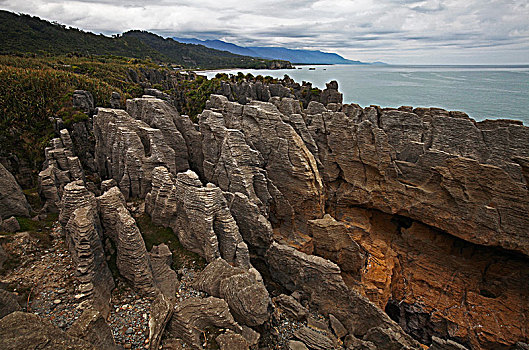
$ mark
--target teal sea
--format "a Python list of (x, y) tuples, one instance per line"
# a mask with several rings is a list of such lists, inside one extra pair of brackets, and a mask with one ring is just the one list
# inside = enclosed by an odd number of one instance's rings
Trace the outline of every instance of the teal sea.
[[(457, 110), (465, 112), (477, 120), (505, 118), (522, 120), (525, 125), (529, 125), (529, 66), (393, 66), (325, 65), (327, 66), (299, 66), (295, 69), (283, 70), (226, 70), (221, 72), (235, 74), (239, 71), (256, 75), (269, 75), (280, 79), (286, 74), (298, 82), (309, 81), (316, 87), (324, 88), (326, 82), (336, 79), (339, 83), (339, 89), (344, 95), (344, 103), (356, 103), (362, 106), (377, 105), (384, 107), (398, 107), (404, 105), (419, 107), (439, 107), (449, 110)], [(211, 78), (220, 71), (199, 72)]]

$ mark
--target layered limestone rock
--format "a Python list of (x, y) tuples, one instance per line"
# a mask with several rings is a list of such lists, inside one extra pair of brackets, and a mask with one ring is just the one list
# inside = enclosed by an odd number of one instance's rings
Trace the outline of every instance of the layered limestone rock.
[(529, 149), (529, 129), (521, 125), (504, 121), (477, 123), (460, 113), (434, 109), (416, 109), (412, 112), (403, 110), (367, 108), (363, 110), (354, 106), (342, 109), (348, 113), (325, 111), (313, 114), (316, 108), (308, 108), (306, 120), (313, 137), (317, 141), (324, 177), (329, 188), (329, 203), (333, 207), (345, 207), (355, 205), (373, 208), (392, 214), (404, 215), (445, 231), (470, 242), (484, 245), (497, 246), (529, 254), (529, 240), (524, 228), (528, 224), (526, 215), (529, 205), (525, 167)]
[(76, 183), (72, 183), (66, 186), (60, 217), (65, 224), (66, 241), (76, 270), (77, 278), (80, 282), (79, 291), (82, 297), (90, 300), (94, 308), (106, 316), (110, 310), (109, 302), (114, 283), (111, 273), (107, 265), (101, 239), (102, 234), (95, 201), (93, 194), (86, 196), (84, 187)]
[(313, 220), (309, 221), (309, 230), (314, 247), (314, 254), (330, 260), (340, 266), (342, 271), (354, 276), (360, 276), (362, 270), (365, 266), (366, 254), (363, 249), (354, 241), (352, 232), (344, 223), (337, 221), (328, 214), (321, 219)]
[(176, 172), (180, 172), (189, 169), (188, 154), (188, 150), (185, 140), (174, 121), (180, 117), (176, 109), (164, 101), (160, 99), (149, 96), (144, 96), (141, 98), (137, 98), (126, 101), (127, 111), (133, 118), (143, 121), (151, 127), (160, 130), (163, 135), (165, 143), (174, 151), (175, 158), (174, 163)]
[(15, 177), (0, 163), (0, 219), (6, 219), (14, 215), (17, 216), (29, 216), (30, 208), (26, 198), (23, 193), (21, 188), (16, 181)]
[(43, 170), (39, 173), (39, 195), (45, 200), (43, 211), (59, 212), (60, 208), (60, 204), (65, 186), (72, 181), (84, 181), (84, 172), (79, 159), (73, 152), (73, 144), (67, 129), (62, 129), (60, 132), (60, 138), (51, 139), (50, 146), (45, 149), (45, 161), (43, 166)]
[[(222, 172), (222, 164), (235, 164), (229, 158), (241, 151), (245, 156), (238, 161), (242, 165), (247, 166), (250, 171), (243, 175), (246, 184), (252, 184), (249, 179), (255, 178), (260, 158), (271, 184), (268, 188), (272, 201), (273, 209), (270, 216), (273, 225), (280, 228), (287, 235), (293, 236), (298, 231), (305, 234), (307, 220), (323, 217), (323, 185), (315, 159), (293, 127), (283, 121), (280, 112), (274, 104), (254, 101), (244, 106), (228, 101), (224, 96), (212, 95), (206, 106), (211, 111), (205, 111), (201, 116), (201, 131), (211, 136), (204, 141), (214, 138), (214, 142), (208, 142), (213, 148), (209, 155), (204, 152), (205, 174), (207, 161), (213, 164), (213, 174), (215, 165), (219, 164), (218, 174)], [(226, 141), (220, 139), (225, 128), (238, 130), (243, 133), (246, 144), (243, 143), (241, 133), (230, 131)], [(229, 179), (234, 175), (232, 169), (225, 177)], [(257, 184), (261, 184), (261, 180), (257, 177)], [(206, 126), (210, 128), (211, 132), (206, 130)], [(253, 199), (251, 193), (248, 198)]]
[(234, 317), (241, 324), (253, 327), (258, 326), (262, 324), (269, 319), (270, 315), (269, 310), (270, 300), (268, 292), (262, 281), (256, 274), (243, 269), (230, 266), (224, 259), (217, 259), (209, 264), (197, 278), (194, 285), (198, 289), (206, 292), (212, 296), (223, 298), (227, 302)]
[(392, 335), (379, 341), (378, 338), (368, 339), (377, 346), (386, 347), (390, 344), (394, 347), (408, 349), (419, 349), (419, 344), (410, 337), (379, 308), (353, 290), (349, 289), (342, 279), (339, 267), (333, 263), (322, 258), (305, 254), (285, 245), (273, 243), (267, 252), (266, 257), (271, 276), (289, 291), (298, 291), (325, 315), (332, 314), (344, 325), (349, 333), (359, 337), (365, 337), (376, 330)]
[(204, 298), (204, 299), (194, 297), (189, 298), (178, 304), (168, 325), (166, 332), (168, 337), (180, 338), (190, 345), (194, 348), (198, 349), (202, 348), (202, 344), (203, 332), (210, 327), (228, 329), (239, 332), (242, 331), (240, 327), (235, 321), (229, 311), (228, 304), (224, 300), (213, 297)]
[[(510, 346), (518, 340), (523, 340), (527, 331), (527, 324), (523, 320), (528, 311), (529, 294), (523, 283), (527, 278), (527, 258), (493, 248), (474, 245), (422, 224), (365, 209), (348, 209), (347, 223), (355, 241), (364, 248), (368, 257), (360, 277), (344, 275), (345, 281), (381, 307), (409, 333), (424, 343), (430, 343), (433, 335), (453, 339), (468, 346), (487, 349), (502, 346)], [(496, 319), (501, 319), (501, 324), (496, 323)]]
[[(101, 222), (105, 232), (114, 242), (117, 252), (116, 261), (118, 269), (121, 275), (132, 283), (132, 285), (147, 294), (151, 294), (155, 292), (153, 276), (150, 260), (143, 239), (134, 219), (132, 217), (127, 209), (124, 197), (117, 187), (113, 187), (102, 195), (97, 198), (98, 205), (101, 217)], [(163, 268), (157, 266), (158, 271)]]
[(67, 334), (74, 337), (82, 339), (94, 345), (97, 349), (106, 350), (117, 350), (118, 348), (116, 345), (110, 328), (102, 314), (99, 311), (89, 308), (84, 310), (82, 314), (72, 325), (68, 330)]
[(126, 199), (131, 198), (143, 198), (150, 191), (152, 170), (157, 166), (164, 165), (175, 175), (177, 170), (175, 150), (168, 144), (165, 136), (162, 131), (151, 127), (143, 121), (134, 119), (126, 111), (114, 109), (99, 108), (93, 119), (94, 125), (94, 134), (96, 139), (95, 150), (96, 165), (102, 178), (115, 180)]
[(43, 319), (38, 316), (33, 314), (17, 311), (8, 315), (0, 320), (0, 348), (7, 350), (32, 349), (55, 350), (94, 350), (97, 348), (85, 340), (70, 335), (53, 325), (50, 321)]
[(68, 223), (70, 219), (72, 214), (76, 209), (84, 207), (97, 208), (97, 204), (96, 202), (95, 195), (86, 188), (83, 181), (78, 180), (67, 184), (64, 188), (64, 194), (63, 194), (60, 206), (61, 209), (59, 215), (59, 222), (64, 226)]
[(203, 187), (198, 177), (193, 171), (178, 174), (176, 178), (164, 167), (159, 167), (153, 170), (152, 191), (146, 196), (146, 211), (151, 217), (154, 223), (170, 228), (175, 232), (183, 246), (187, 249), (196, 253), (203, 257), (209, 262), (221, 257), (227, 261), (241, 267), (250, 267), (248, 248), (241, 237), (237, 225), (230, 212), (221, 189), (210, 183)]

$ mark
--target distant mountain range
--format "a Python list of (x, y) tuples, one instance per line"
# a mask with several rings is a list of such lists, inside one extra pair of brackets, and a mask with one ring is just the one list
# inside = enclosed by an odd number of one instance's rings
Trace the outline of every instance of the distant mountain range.
[(201, 45), (193, 45), (180, 43), (170, 38), (165, 38), (146, 31), (129, 31), (120, 35), (109, 37), (79, 30), (57, 23), (52, 23), (33, 16), (0, 10), (0, 54), (25, 54), (60, 55), (73, 54), (86, 56), (91, 55), (111, 55), (144, 59), (149, 58), (156, 62), (177, 65), (187, 68), (207, 68), (211, 69), (226, 68), (290, 68), (290, 63), (285, 61), (269, 60), (248, 56), (243, 56), (224, 51), (215, 50)]
[(180, 38), (174, 37), (173, 39), (182, 43), (202, 45), (217, 50), (227, 51), (234, 54), (270, 59), (274, 59), (285, 60), (295, 64), (346, 64), (365, 65), (369, 63), (347, 59), (335, 53), (330, 53), (314, 50), (307, 50), (291, 49), (280, 47), (245, 47), (226, 42), (219, 40), (201, 40), (193, 38)]

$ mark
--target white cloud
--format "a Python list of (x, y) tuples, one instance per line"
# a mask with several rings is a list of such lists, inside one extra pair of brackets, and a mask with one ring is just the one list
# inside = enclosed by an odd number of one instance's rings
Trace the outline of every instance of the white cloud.
[(16, 12), (28, 13), (49, 20), (91, 31), (112, 34), (134, 29), (150, 30), (165, 36), (191, 36), (201, 38), (215, 38), (247, 45), (280, 45), (292, 48), (318, 49), (340, 53), (348, 58), (368, 61), (381, 60), (393, 63), (529, 63), (529, 2), (525, 0), (340, 0), (264, 0), (257, 2), (234, 0), (177, 1), (161, 0), (154, 3), (136, 0), (129, 1), (95, 0), (61, 1), (25, 0), (0, 0), (0, 8)]

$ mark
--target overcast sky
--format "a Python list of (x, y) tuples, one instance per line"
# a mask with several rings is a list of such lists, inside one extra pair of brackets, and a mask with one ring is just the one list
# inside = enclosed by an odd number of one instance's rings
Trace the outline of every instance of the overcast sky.
[(218, 0), (159, 0), (153, 1), (81, 0), (77, 1), (9, 0), (0, 0), (0, 8), (11, 11), (25, 13), (97, 33), (113, 34), (133, 29), (147, 30), (166, 36), (194, 37), (201, 39), (218, 39), (242, 45), (255, 46), (281, 46), (291, 48), (316, 49), (328, 52), (336, 52), (350, 59), (366, 61), (381, 61), (397, 64), (529, 64), (529, 0), (292, 0), (262, 0), (258, 1)]

